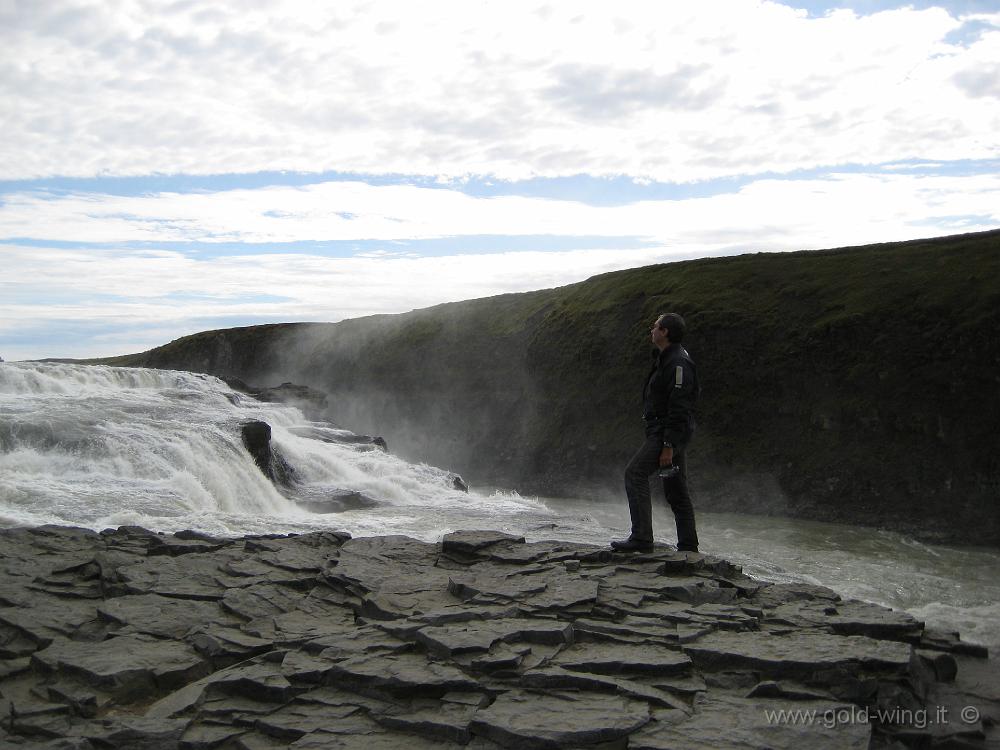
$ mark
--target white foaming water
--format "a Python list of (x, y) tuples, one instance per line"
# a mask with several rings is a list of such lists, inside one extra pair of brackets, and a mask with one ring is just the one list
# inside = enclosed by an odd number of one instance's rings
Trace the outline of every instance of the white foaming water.
[[(215, 377), (185, 372), (47, 363), (5, 363), (0, 366), (0, 525), (70, 524), (98, 529), (131, 523), (165, 531), (189, 528), (228, 534), (299, 531), (333, 527), (377, 533), (397, 532), (403, 508), (426, 518), (419, 533), (426, 536), (449, 525), (445, 518), (450, 508), (466, 516), (507, 514), (538, 513), (539, 504), (516, 497), (490, 498), (455, 490), (449, 472), (422, 464), (413, 464), (364, 444), (338, 444), (324, 441), (352, 434), (325, 424), (307, 422), (299, 410), (284, 405), (263, 403), (235, 392)], [(272, 443), (294, 469), (298, 484), (285, 495), (266, 479), (242, 444), (240, 425), (251, 419), (271, 424)], [(295, 504), (295, 498), (326, 499), (339, 490), (357, 491), (377, 501), (378, 507), (332, 515), (309, 513)]]
[[(356, 535), (403, 534), (430, 541), (457, 529), (495, 529), (537, 540), (556, 539), (600, 544), (627, 535), (629, 522), (624, 496), (606, 499), (530, 499), (511, 491), (461, 492), (453, 489), (452, 475), (442, 469), (408, 462), (365, 445), (326, 442), (353, 434), (328, 424), (308, 422), (296, 408), (260, 402), (237, 393), (214, 377), (183, 372), (42, 363), (0, 363), (0, 526), (62, 524), (98, 529), (131, 523), (166, 532), (189, 528), (222, 535), (302, 532), (334, 528)], [(1000, 649), (1000, 554), (996, 550), (928, 546), (901, 535), (875, 529), (780, 518), (698, 512), (702, 550), (742, 564), (747, 573), (772, 581), (805, 581), (829, 586), (841, 594), (909, 611), (934, 627), (961, 631), (963, 639)], [(265, 478), (241, 443), (240, 424), (255, 418), (272, 426), (272, 442), (295, 470), (299, 484), (286, 497)], [(355, 490), (377, 501), (378, 506), (331, 514), (313, 514), (296, 505), (295, 499), (320, 500), (338, 490)], [(673, 519), (660, 502), (653, 505), (658, 540), (673, 544)]]

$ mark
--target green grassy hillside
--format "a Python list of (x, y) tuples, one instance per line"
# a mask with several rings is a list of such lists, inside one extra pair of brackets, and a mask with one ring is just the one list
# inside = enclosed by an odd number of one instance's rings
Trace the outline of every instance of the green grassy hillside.
[(471, 480), (551, 495), (620, 489), (622, 468), (641, 439), (640, 392), (649, 357), (648, 326), (660, 311), (680, 311), (690, 324), (686, 345), (699, 365), (704, 397), (691, 462), (700, 508), (786, 514), (881, 526), (936, 540), (1000, 545), (1000, 454), (995, 434), (1000, 418), (1000, 235), (996, 232), (813, 252), (746, 255), (666, 264), (606, 274), (563, 288), (443, 305), (402, 315), (378, 316), (332, 324), (291, 324), (205, 332), (114, 362), (207, 371), (266, 385), (291, 379), (329, 392), (332, 418), (354, 429), (384, 435), (397, 453), (453, 468)]

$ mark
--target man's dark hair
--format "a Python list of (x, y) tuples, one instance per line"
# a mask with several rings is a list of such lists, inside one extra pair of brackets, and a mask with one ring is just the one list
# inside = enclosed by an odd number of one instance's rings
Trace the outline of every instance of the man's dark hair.
[(666, 330), (671, 343), (681, 343), (684, 337), (686, 326), (684, 319), (679, 314), (673, 313), (668, 313), (660, 316), (657, 321), (657, 325), (662, 329)]

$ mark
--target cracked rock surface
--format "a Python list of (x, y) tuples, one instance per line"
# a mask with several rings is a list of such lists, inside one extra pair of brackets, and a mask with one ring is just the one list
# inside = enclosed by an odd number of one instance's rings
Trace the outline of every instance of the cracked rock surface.
[(532, 543), (494, 531), (456, 532), (433, 544), (398, 536), (354, 539), (336, 532), (223, 539), (189, 531), (167, 536), (132, 526), (98, 532), (60, 527), (0, 530), (0, 747), (93, 750), (106, 748), (212, 750), (434, 748), (809, 748), (1000, 747), (1000, 676), (982, 648), (962, 642), (956, 634), (931, 632), (909, 615), (841, 597), (820, 586), (756, 582), (722, 559), (660, 547), (647, 554), (612, 555), (595, 546), (555, 541)]

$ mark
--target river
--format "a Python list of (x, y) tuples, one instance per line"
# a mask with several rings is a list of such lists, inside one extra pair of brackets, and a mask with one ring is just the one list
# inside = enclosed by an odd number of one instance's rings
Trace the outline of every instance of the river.
[[(325, 423), (309, 423), (296, 408), (254, 401), (210, 376), (181, 372), (45, 363), (0, 363), (0, 526), (63, 524), (96, 529), (132, 524), (166, 532), (189, 528), (221, 535), (300, 532), (336, 528), (358, 535), (404, 534), (430, 541), (456, 529), (491, 528), (526, 536), (529, 540), (558, 539), (604, 544), (627, 534), (628, 516), (624, 497), (564, 498), (523, 497), (514, 491), (474, 488), (468, 494), (454, 488), (450, 471), (405, 461), (370, 445), (332, 442), (347, 433)], [(1000, 550), (926, 545), (900, 534), (872, 529), (783, 518), (699, 512), (701, 550), (741, 564), (749, 574), (771, 581), (804, 581), (829, 586), (841, 594), (908, 611), (933, 627), (959, 631), (965, 640), (1000, 650)], [(292, 491), (279, 491), (265, 479), (241, 444), (239, 425), (252, 418), (271, 424), (274, 445), (296, 470), (299, 482)], [(349, 489), (376, 500), (376, 507), (329, 514), (311, 513), (296, 503)], [(673, 519), (664, 506), (656, 506), (653, 519), (659, 541), (673, 542)]]

